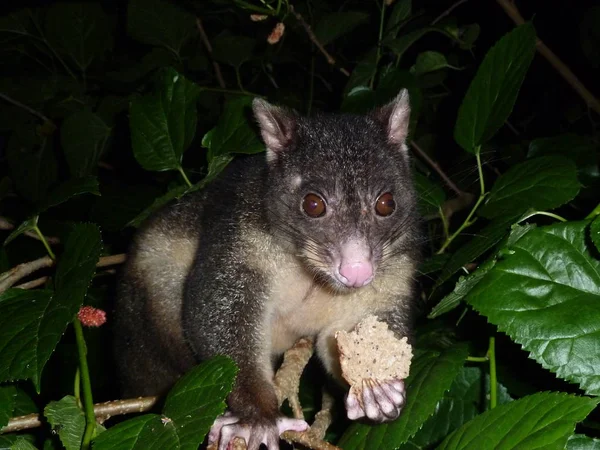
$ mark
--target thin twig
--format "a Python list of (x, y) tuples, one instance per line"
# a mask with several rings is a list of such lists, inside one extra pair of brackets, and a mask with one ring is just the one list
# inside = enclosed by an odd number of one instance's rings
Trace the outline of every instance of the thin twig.
[[(26, 277), (40, 269), (54, 266), (55, 262), (47, 256), (30, 262), (19, 264), (8, 271), (0, 274), (0, 294), (15, 284), (20, 280)], [(126, 259), (125, 254), (117, 254), (98, 258), (97, 267), (104, 267), (113, 265), (122, 264)], [(42, 281), (43, 277), (23, 284), (17, 287), (28, 289), (42, 285), (46, 280)]]
[[(295, 11), (294, 7), (290, 4), (289, 8), (292, 13), (305, 30), (309, 38), (318, 49), (325, 57), (329, 64), (335, 67), (336, 65), (336, 61), (333, 57), (324, 47), (319, 41), (308, 23), (304, 19), (301, 14)], [(340, 72), (347, 76), (351, 76), (350, 75), (349, 71), (342, 67), (337, 66)]]
[(322, 403), (321, 410), (316, 415), (313, 423), (308, 431), (310, 435), (317, 439), (324, 440), (327, 431), (333, 420), (332, 410), (334, 406), (334, 397), (323, 389), (322, 394)]
[(104, 267), (114, 265), (118, 265), (124, 263), (126, 260), (126, 256), (123, 252), (123, 254), (117, 254), (108, 256), (100, 257), (98, 263), (97, 262), (97, 267)]
[[(10, 231), (14, 229), (15, 225), (10, 222), (5, 218), (0, 216), (0, 230), (5, 231)], [(59, 244), (61, 240), (57, 237), (49, 236), (44, 236), (48, 244), (55, 245)], [(39, 236), (36, 232), (32, 231), (27, 231), (22, 234), (28, 237), (38, 240), (41, 240)]]
[[(100, 403), (94, 405), (94, 412), (98, 421), (101, 423), (107, 420), (112, 416), (144, 412), (150, 410), (156, 403), (159, 397), (141, 397), (136, 399), (119, 400)], [(0, 430), (0, 434), (15, 432), (42, 426), (41, 417), (37, 414), (30, 414), (28, 415), (11, 418), (6, 426)]]
[(216, 77), (219, 85), (221, 89), (226, 89), (226, 85), (221, 72), (219, 63), (213, 59), (213, 50), (207, 35), (202, 24), (200, 17), (196, 16), (196, 25), (200, 35), (202, 41), (212, 62)]
[(448, 187), (452, 190), (459, 196), (463, 196), (464, 192), (448, 177), (438, 164), (437, 162), (433, 161), (415, 141), (411, 139), (410, 143), (411, 147), (417, 152), (419, 156), (427, 162), (438, 174), (444, 181)]
[(8, 271), (0, 274), (0, 293), (5, 291), (21, 279), (24, 278), (40, 269), (50, 267), (54, 265), (54, 261), (48, 256), (46, 256), (30, 262), (19, 264)]
[(31, 114), (37, 117), (45, 123), (53, 124), (55, 129), (56, 128), (54, 124), (50, 119), (40, 112), (35, 110), (32, 108), (18, 101), (13, 99), (5, 94), (0, 92), (0, 98), (1, 98), (10, 103), (27, 111)]
[(443, 12), (431, 22), (431, 25), (435, 25), (437, 23), (442, 19), (448, 15), (456, 8), (467, 1), (469, 0), (460, 0), (456, 2)]
[(117, 415), (121, 415), (133, 413), (141, 413), (152, 409), (159, 399), (157, 396), (152, 396), (148, 397), (141, 397), (132, 399), (118, 400), (95, 404), (94, 411), (97, 418), (102, 423), (112, 417)]
[(309, 448), (313, 450), (342, 450), (341, 448), (334, 445), (326, 441), (317, 439), (310, 435), (308, 431), (302, 432), (291, 431), (287, 431), (282, 434), (282, 439), (295, 444), (300, 444)]
[(475, 195), (468, 192), (463, 192), (461, 195), (450, 199), (444, 202), (442, 206), (442, 212), (446, 221), (449, 222), (452, 216), (456, 213), (467, 208), (468, 206), (472, 204), (475, 199)]
[(289, 404), (296, 419), (303, 419), (303, 413), (299, 398), (299, 393), (300, 379), (303, 371), (313, 354), (313, 341), (307, 338), (302, 338), (295, 343), (294, 346), (285, 352), (284, 359), (275, 376), (274, 381), (276, 393), (280, 407), (287, 398)]
[[(537, 38), (536, 43), (537, 50), (555, 69), (579, 95), (582, 98), (589, 108), (593, 109), (596, 113), (600, 114), (600, 101), (591, 93), (562, 60), (547, 47), (541, 39)], [(497, 0), (497, 2), (503, 9), (508, 16), (518, 25), (526, 23), (512, 0)]]
[(14, 286), (14, 288), (23, 289), (33, 289), (43, 285), (48, 281), (50, 277), (46, 276), (45, 276), (38, 278), (31, 281), (27, 282)]

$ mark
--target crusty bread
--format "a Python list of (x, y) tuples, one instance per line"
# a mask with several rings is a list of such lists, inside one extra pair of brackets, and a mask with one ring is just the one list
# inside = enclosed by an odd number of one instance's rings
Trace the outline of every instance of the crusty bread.
[(336, 335), (337, 344), (340, 355), (340, 361), (343, 377), (350, 385), (353, 390), (362, 388), (363, 379), (372, 379), (380, 382), (392, 379), (405, 379), (409, 373), (412, 356), (412, 348), (405, 337), (398, 339), (385, 323), (377, 320), (376, 316), (369, 316), (358, 324), (352, 332), (338, 331)]

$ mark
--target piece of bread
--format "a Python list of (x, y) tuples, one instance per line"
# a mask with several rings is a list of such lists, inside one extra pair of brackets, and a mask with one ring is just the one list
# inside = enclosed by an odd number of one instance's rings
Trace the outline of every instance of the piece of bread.
[(356, 326), (354, 330), (349, 332), (343, 331), (336, 332), (336, 338), (338, 347), (343, 378), (349, 383), (352, 389), (362, 389), (363, 379), (372, 379), (380, 382), (392, 379), (405, 379), (409, 373), (412, 356), (412, 348), (405, 337), (398, 339), (385, 323), (380, 321), (374, 316), (369, 316)]

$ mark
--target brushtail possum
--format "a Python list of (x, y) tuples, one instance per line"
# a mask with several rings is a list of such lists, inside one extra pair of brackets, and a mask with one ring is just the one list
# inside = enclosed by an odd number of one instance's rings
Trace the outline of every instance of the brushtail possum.
[[(325, 114), (307, 117), (257, 98), (252, 104), (267, 153), (237, 159), (204, 191), (185, 196), (156, 214), (137, 232), (119, 285), (116, 315), (116, 352), (125, 396), (162, 394), (185, 372), (200, 361), (221, 353), (229, 356), (240, 366), (236, 384), (228, 399), (229, 412), (216, 421), (208, 439), (219, 440), (219, 449), (226, 449), (234, 436), (244, 437), (250, 450), (266, 445), (269, 450), (278, 449), (280, 432), (306, 429), (306, 422), (281, 417), (274, 389), (272, 362), (302, 336), (314, 337), (319, 358), (330, 373), (339, 376), (340, 366), (334, 337), (337, 330), (350, 330), (367, 315), (375, 315), (399, 337), (410, 336), (414, 302), (414, 278), (421, 238), (407, 145), (410, 107), (406, 89), (390, 103), (365, 115)], [(370, 383), (361, 400), (350, 394), (345, 401), (350, 419), (367, 418), (379, 423), (398, 417), (405, 399), (403, 380)]]

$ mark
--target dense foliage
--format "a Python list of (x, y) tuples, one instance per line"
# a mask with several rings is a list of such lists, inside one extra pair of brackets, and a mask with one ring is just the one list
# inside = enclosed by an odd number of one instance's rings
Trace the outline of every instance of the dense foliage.
[[(110, 344), (111, 315), (115, 281), (114, 271), (136, 227), (162, 204), (204, 187), (238, 154), (264, 151), (248, 109), (253, 97), (260, 95), (310, 115), (316, 110), (364, 112), (389, 101), (404, 87), (410, 91), (412, 109), (410, 144), (422, 212), (429, 235), (426, 259), (420, 268), (421, 308), (414, 362), (407, 383), (409, 397), (402, 416), (393, 423), (375, 426), (345, 421), (342, 403), (326, 438), (343, 449), (599, 449), (600, 418), (594, 410), (600, 399), (600, 195), (598, 103), (588, 92), (582, 99), (536, 51), (536, 30), (566, 30), (556, 43), (584, 82), (598, 78), (600, 8), (580, 4), (563, 17), (546, 2), (537, 2), (539, 17), (516, 28), (500, 6), (511, 2), (358, 1), (220, 0), (203, 1), (131, 0), (124, 2), (60, 2), (11, 6), (0, 18), (0, 48), (3, 68), (0, 77), (0, 227), (4, 244), (0, 251), (0, 429), (16, 416), (37, 412), (45, 418), (38, 429), (0, 434), (0, 447), (15, 449), (43, 448), (198, 448), (215, 417), (222, 412), (237, 370), (229, 359), (220, 357), (202, 364), (181, 379), (163, 403), (150, 413), (93, 426), (92, 401), (117, 400)], [(314, 366), (303, 376), (301, 397), (307, 415), (319, 408), (322, 373)], [(107, 311), (107, 325), (82, 329), (81, 324), (102, 324), (78, 313), (83, 304)]]

